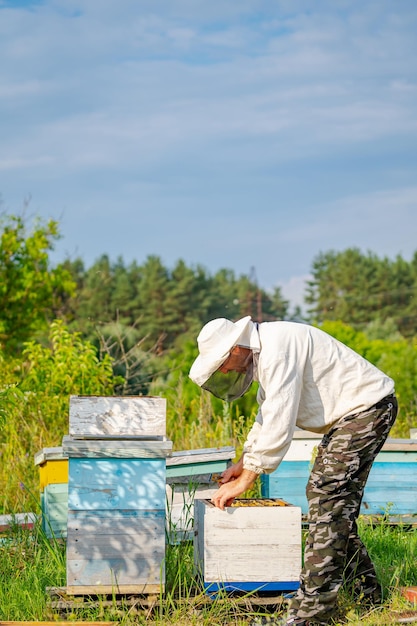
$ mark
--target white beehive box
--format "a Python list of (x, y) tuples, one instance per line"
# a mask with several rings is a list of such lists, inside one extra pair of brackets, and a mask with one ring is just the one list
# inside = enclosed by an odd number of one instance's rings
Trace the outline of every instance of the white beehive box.
[(134, 438), (157, 439), (165, 437), (166, 433), (166, 399), (161, 397), (139, 396), (125, 396), (121, 397), (109, 396), (71, 396), (69, 414), (69, 435), (74, 438)]
[(301, 508), (289, 504), (279, 499), (243, 499), (237, 500), (223, 511), (217, 508), (208, 500), (195, 500), (195, 524), (194, 551), (196, 568), (201, 575), (206, 589), (214, 590), (218, 588), (250, 590), (250, 589), (279, 590), (298, 588), (302, 554), (301, 549)]

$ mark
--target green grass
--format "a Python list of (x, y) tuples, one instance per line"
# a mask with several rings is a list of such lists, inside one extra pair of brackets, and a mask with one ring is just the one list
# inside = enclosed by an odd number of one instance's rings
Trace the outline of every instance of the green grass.
[[(266, 611), (253, 603), (251, 593), (240, 599), (221, 594), (212, 601), (205, 595), (199, 580), (194, 571), (193, 545), (191, 540), (174, 543), (167, 542), (165, 592), (155, 599), (153, 608), (143, 607), (128, 599), (123, 602), (114, 598), (97, 598), (88, 606), (72, 609), (64, 614), (51, 607), (51, 598), (46, 588), (55, 587), (65, 587), (65, 543), (55, 540), (47, 539), (39, 525), (32, 529), (23, 529), (16, 525), (0, 538), (0, 619), (14, 621), (74, 620), (107, 621), (116, 621), (122, 624), (146, 624), (183, 626), (196, 624), (218, 625), (247, 624), (254, 615)], [(360, 532), (374, 561), (385, 592), (385, 601), (382, 608), (366, 612), (361, 606), (354, 603), (347, 589), (343, 589), (340, 598), (341, 607), (346, 616), (345, 623), (372, 626), (395, 623), (395, 617), (413, 608), (401, 595), (402, 586), (417, 586), (417, 529), (400, 525), (392, 526), (385, 522), (371, 525), (360, 519)], [(286, 610), (284, 601), (278, 613)]]
[(12, 526), (9, 532), (1, 537), (0, 550), (0, 611), (1, 619), (12, 620), (42, 620), (48, 614), (46, 588), (55, 585), (62, 585), (65, 581), (65, 553), (64, 546), (55, 541), (48, 540), (40, 527), (36, 526), (33, 530), (21, 528), (17, 524)]

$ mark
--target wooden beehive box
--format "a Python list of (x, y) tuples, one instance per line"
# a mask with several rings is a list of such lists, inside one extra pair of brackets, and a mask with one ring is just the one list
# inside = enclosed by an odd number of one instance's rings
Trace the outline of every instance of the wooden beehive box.
[(186, 540), (192, 540), (194, 531), (194, 500), (198, 498), (203, 499), (209, 498), (219, 487), (218, 480), (221, 474), (230, 464), (236, 453), (234, 447), (226, 447), (198, 449), (190, 450), (176, 451), (166, 460), (167, 484), (167, 533), (171, 544)]
[(67, 512), (68, 490), (68, 460), (63, 453), (62, 447), (53, 447), (51, 448), (44, 448), (35, 455), (35, 463), (39, 468), (40, 490), (40, 494), (42, 517), (42, 527), (47, 537), (64, 538), (67, 532)]
[(74, 438), (131, 438), (160, 439), (166, 436), (166, 399), (160, 397), (140, 396), (107, 397), (95, 396), (71, 396), (70, 400), (69, 423), (69, 435)]
[[(417, 491), (417, 441), (413, 439), (398, 439), (390, 438), (385, 443), (375, 460), (366, 483), (360, 511), (361, 515), (383, 515), (388, 512), (392, 515), (411, 515), (416, 513)], [(261, 475), (261, 492), (263, 497), (279, 497), (290, 500), (296, 505), (301, 507), (303, 515), (308, 513), (308, 504), (305, 491), (312, 465), (315, 449), (320, 443), (321, 437), (316, 434), (302, 431), (297, 433), (284, 460), (273, 473)]]
[(211, 592), (221, 589), (230, 590), (292, 590), (298, 588), (301, 565), (301, 509), (278, 499), (244, 499), (237, 500), (223, 511), (217, 508), (208, 500), (195, 500), (195, 531), (194, 546), (195, 566), (202, 577), (205, 588)]
[(67, 523), (68, 501), (68, 483), (51, 484), (46, 486), (43, 493), (41, 493), (42, 528), (48, 538), (62, 539), (67, 536)]
[(166, 457), (172, 450), (172, 441), (107, 439), (103, 440), (82, 440), (64, 436), (63, 449), (69, 459), (67, 546), (67, 594), (107, 593), (154, 593), (163, 590), (165, 579), (164, 563), (165, 555), (165, 507)]

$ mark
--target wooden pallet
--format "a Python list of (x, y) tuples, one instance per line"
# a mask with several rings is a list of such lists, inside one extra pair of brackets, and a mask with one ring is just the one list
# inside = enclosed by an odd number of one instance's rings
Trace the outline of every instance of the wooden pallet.
[[(174, 601), (178, 606), (185, 605), (191, 605), (197, 610), (214, 602), (221, 603), (231, 602), (231, 597), (227, 595), (210, 596), (202, 592), (193, 595), (192, 591), (186, 598), (169, 599), (168, 603), (161, 594), (130, 593), (126, 594), (118, 593), (87, 594), (74, 596), (68, 593), (68, 587), (52, 587), (46, 589), (50, 599), (48, 606), (60, 615), (80, 609), (89, 609), (118, 607), (129, 608), (129, 613), (145, 611), (149, 615), (155, 607), (171, 606)], [(270, 593), (250, 593), (246, 592), (233, 594), (233, 602), (239, 606), (252, 607), (272, 607), (277, 610), (283, 607), (287, 602), (287, 598), (284, 594)]]
[(63, 617), (68, 613), (74, 614), (78, 611), (92, 610), (108, 608), (109, 609), (115, 608), (123, 610), (128, 610), (130, 614), (135, 613), (143, 613), (150, 614), (160, 601), (160, 593), (151, 593), (150, 589), (146, 590), (137, 586), (133, 589), (127, 589), (126, 585), (124, 590), (119, 589), (111, 591), (103, 589), (92, 588), (81, 590), (77, 589), (77, 596), (70, 592), (75, 591), (70, 587), (52, 587), (45, 589), (49, 597), (48, 607), (56, 614)]
[(53, 587), (47, 588), (47, 593), (51, 596), (57, 596), (74, 597), (78, 596), (82, 597), (107, 596), (105, 595), (116, 596), (128, 596), (132, 595), (139, 596), (153, 596), (164, 592), (164, 586), (160, 584), (146, 584), (132, 585), (82, 585), (59, 587)]

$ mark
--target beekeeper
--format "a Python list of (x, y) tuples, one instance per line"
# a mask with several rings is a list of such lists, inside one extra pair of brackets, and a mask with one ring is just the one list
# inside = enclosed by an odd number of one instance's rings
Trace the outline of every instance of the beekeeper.
[(395, 420), (398, 408), (393, 380), (352, 350), (318, 328), (306, 324), (281, 321), (256, 323), (248, 316), (235, 322), (222, 318), (212, 320), (203, 327), (197, 339), (199, 354), (190, 370), (190, 378), (198, 385), (218, 397), (230, 402), (242, 396), (256, 380), (258, 384), (258, 413), (244, 445), (242, 458), (223, 473), (220, 487), (212, 497), (213, 503), (222, 510), (252, 486), (260, 474), (273, 472), (279, 465), (289, 448), (296, 427), (323, 435), (307, 486), (309, 535), (306, 541), (304, 563), (297, 593), (291, 602), (289, 614), (284, 624), (327, 624), (336, 616), (338, 591), (346, 577), (354, 579), (353, 588), (363, 602), (376, 603), (381, 601), (381, 590), (370, 558), (358, 535), (356, 523), (366, 481), (374, 459), (384, 443)]

